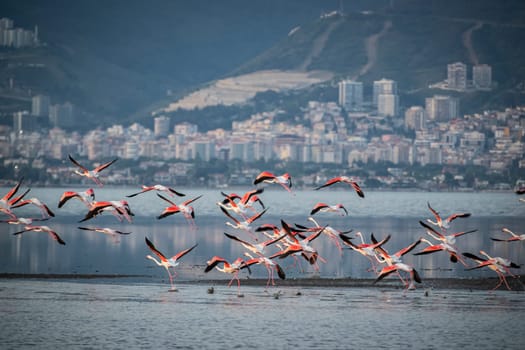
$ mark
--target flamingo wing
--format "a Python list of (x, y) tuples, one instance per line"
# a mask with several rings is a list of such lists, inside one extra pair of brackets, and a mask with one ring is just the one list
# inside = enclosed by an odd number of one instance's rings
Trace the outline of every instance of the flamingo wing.
[(87, 172), (88, 172), (88, 169), (86, 168), (78, 162), (70, 155), (68, 155), (69, 158), (71, 162), (82, 170), (82, 171)]
[(95, 172), (99, 172), (103, 170), (111, 165), (119, 159), (117, 158), (113, 159), (115, 160), (110, 161), (99, 166), (94, 169)]
[(192, 251), (198, 244), (196, 244), (191, 247), (187, 249), (181, 251), (175, 255), (171, 258), (172, 260), (176, 261), (181, 258), (185, 255)]
[(147, 245), (154, 254), (155, 254), (164, 262), (168, 260), (154, 245), (147, 237), (145, 237), (145, 241)]

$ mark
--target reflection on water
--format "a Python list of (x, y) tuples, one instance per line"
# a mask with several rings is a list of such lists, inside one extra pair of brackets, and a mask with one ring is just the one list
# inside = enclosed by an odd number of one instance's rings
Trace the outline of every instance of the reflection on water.
[[(194, 203), (196, 228), (191, 228), (180, 213), (160, 220), (155, 218), (167, 204), (151, 192), (129, 199), (132, 210), (136, 214), (132, 223), (120, 222), (112, 215), (105, 214), (81, 224), (85, 226), (109, 227), (133, 233), (120, 237), (120, 243), (116, 243), (108, 235), (78, 229), (78, 221), (85, 215), (85, 206), (77, 201), (68, 203), (61, 209), (56, 208), (56, 203), (64, 189), (32, 189), (32, 194), (50, 205), (57, 216), (46, 222), (66, 241), (66, 246), (59, 246), (44, 233), (30, 232), (15, 237), (11, 234), (22, 228), (16, 225), (0, 224), (0, 260), (1, 272), (16, 273), (32, 273), (125, 274), (142, 275), (153, 281), (166, 280), (166, 272), (144, 257), (150, 253), (144, 242), (145, 235), (166, 255), (170, 256), (197, 243), (198, 247), (183, 258), (177, 269), (177, 279), (229, 278), (215, 271), (205, 275), (203, 271), (206, 261), (216, 254), (232, 261), (245, 252), (241, 245), (225, 237), (223, 231), (250, 241), (248, 234), (225, 225), (227, 220), (215, 203), (223, 198), (217, 190), (184, 189), (189, 199), (202, 193), (204, 197)], [(329, 225), (341, 231), (361, 231), (369, 242), (371, 232), (380, 239), (389, 234), (393, 236), (385, 246), (392, 254), (421, 237), (430, 238), (417, 221), (431, 218), (427, 202), (445, 215), (460, 211), (472, 212), (471, 218), (455, 220), (452, 227), (454, 231), (479, 230), (458, 238), (457, 246), (461, 252), (466, 251), (477, 254), (481, 248), (492, 255), (506, 257), (517, 263), (523, 263), (523, 242), (493, 242), (490, 237), (501, 235), (501, 228), (506, 227), (520, 233), (524, 226), (525, 206), (511, 193), (419, 193), (369, 192), (362, 200), (350, 191), (301, 191), (291, 195), (287, 192), (266, 190), (260, 197), (270, 210), (253, 225), (267, 223), (279, 225), (281, 218), (291, 224), (313, 225), (306, 219), (315, 202), (343, 203), (349, 211), (349, 217), (336, 216), (332, 213), (320, 213), (315, 216), (321, 225)], [(372, 278), (369, 260), (347, 248), (341, 253), (329, 238), (322, 235), (311, 243), (327, 262), (319, 262), (319, 273), (303, 259), (301, 266), (294, 266), (291, 257), (281, 262), (289, 278), (306, 276)], [(487, 269), (468, 271), (460, 264), (452, 264), (447, 253), (440, 252), (422, 256), (405, 255), (404, 261), (413, 265), (423, 277), (463, 277), (480, 276), (495, 277), (494, 272)], [(103, 189), (95, 189), (97, 200), (120, 200), (136, 189)], [(266, 278), (267, 272), (263, 265), (252, 268), (252, 277)], [(26, 206), (20, 215), (38, 215), (37, 209)], [(278, 249), (272, 246), (267, 248), (270, 253)], [(413, 253), (425, 248), (422, 243)], [(247, 277), (247, 271), (242, 271), (241, 277)]]
[(517, 349), (522, 347), (522, 339), (514, 333), (525, 327), (525, 293), (500, 291), (491, 293), (484, 291), (448, 290), (402, 292), (394, 289), (383, 290), (375, 288), (279, 288), (280, 297), (276, 298), (259, 287), (244, 286), (244, 298), (238, 298), (232, 289), (218, 288), (215, 294), (206, 294), (206, 286), (198, 284), (183, 284), (177, 293), (170, 293), (164, 284), (102, 284), (98, 282), (81, 283), (45, 281), (0, 280), (0, 326), (5, 336), (2, 341), (3, 348), (22, 348), (33, 346), (40, 348), (185, 348), (189, 349), (276, 348), (322, 349), (355, 348), (437, 348), (494, 349), (498, 348)]

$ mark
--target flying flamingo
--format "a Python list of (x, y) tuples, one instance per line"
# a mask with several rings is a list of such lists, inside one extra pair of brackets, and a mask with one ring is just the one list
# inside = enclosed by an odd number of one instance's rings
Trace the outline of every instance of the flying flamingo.
[(39, 232), (47, 232), (50, 236), (52, 238), (59, 243), (59, 244), (64, 245), (66, 244), (56, 232), (47, 226), (40, 226), (26, 225), (24, 229), (24, 230), (13, 233), (13, 235), (18, 235), (28, 231)]
[(95, 201), (90, 204), (88, 212), (83, 219), (78, 222), (83, 222), (101, 214), (102, 212), (106, 211), (110, 211), (120, 221), (124, 220), (121, 218), (126, 218), (128, 222), (132, 221), (130, 217), (134, 215), (130, 210), (128, 201), (123, 200), (118, 201)]
[(325, 187), (330, 186), (337, 183), (345, 183), (350, 185), (355, 191), (359, 197), (363, 198), (365, 197), (364, 193), (360, 187), (357, 182), (350, 177), (346, 176), (339, 176), (337, 177), (331, 178), (322, 185), (315, 188), (314, 189), (314, 190), (318, 190)]
[(430, 210), (434, 216), (436, 221), (435, 222), (430, 219), (427, 219), (427, 223), (428, 222), (445, 230), (449, 228), (450, 227), (450, 223), (457, 218), (465, 218), (471, 216), (471, 214), (466, 212), (464, 213), (456, 213), (452, 214), (446, 218), (444, 219), (442, 218), (438, 212), (431, 207), (429, 202), (427, 202), (427, 205)]
[(281, 224), (285, 233), (287, 233), (289, 240), (282, 241), (286, 246), (286, 248), (276, 253), (269, 257), (271, 259), (277, 258), (283, 259), (291, 255), (296, 259), (296, 255), (300, 255), (310, 263), (316, 270), (320, 270), (317, 264), (317, 259), (319, 259), (323, 262), (327, 262), (319, 254), (317, 250), (310, 245), (310, 242), (317, 238), (323, 231), (323, 229), (318, 230), (306, 237), (299, 240), (293, 232), (291, 228), (285, 221), (281, 219)]
[(71, 162), (79, 168), (75, 170), (75, 173), (81, 176), (89, 178), (93, 180), (99, 187), (103, 187), (103, 183), (99, 180), (99, 174), (100, 172), (108, 167), (118, 160), (118, 158), (115, 159), (106, 163), (102, 164), (91, 170), (88, 169), (79, 163), (70, 155), (68, 155)]
[(160, 184), (157, 184), (152, 186), (148, 186), (142, 185), (142, 190), (138, 192), (125, 196), (129, 198), (130, 198), (146, 192), (154, 190), (167, 193), (173, 197), (175, 195), (182, 197), (186, 195), (182, 193), (181, 193), (170, 187), (165, 186)]
[(286, 190), (291, 193), (292, 182), (291, 177), (288, 172), (282, 175), (277, 176), (272, 173), (268, 171), (262, 171), (256, 178), (252, 184), (256, 185), (260, 183), (278, 184), (282, 186)]
[(251, 252), (260, 256), (264, 256), (264, 251), (266, 247), (273, 244), (287, 236), (286, 235), (286, 234), (268, 240), (260, 243), (252, 243), (248, 242), (228, 233), (224, 232), (224, 235), (229, 238), (238, 242), (244, 247)]
[(455, 247), (447, 243), (443, 243), (435, 244), (427, 240), (428, 239), (421, 238), (421, 241), (427, 243), (428, 247), (424, 248), (423, 250), (419, 252), (413, 253), (413, 255), (422, 255), (434, 253), (440, 251), (444, 251), (448, 253), (450, 257), (450, 262), (456, 263), (459, 261), (465, 266), (469, 266), (465, 262), (461, 257)]
[(502, 228), (501, 231), (510, 234), (511, 236), (510, 238), (504, 239), (493, 238), (491, 237), (492, 240), (497, 241), (503, 241), (507, 242), (516, 241), (525, 241), (525, 234), (521, 234), (519, 235), (511, 231), (510, 229), (506, 228)]
[(194, 209), (191, 205), (190, 207), (189, 204), (197, 200), (202, 197), (202, 194), (192, 199), (184, 201), (184, 202), (178, 205), (173, 202), (165, 197), (157, 193), (157, 196), (168, 202), (171, 206), (166, 207), (158, 217), (157, 215), (157, 219), (161, 219), (173, 214), (181, 212), (186, 219), (190, 224), (191, 226), (195, 227), (194, 218), (195, 218)]
[(308, 217), (308, 220), (313, 222), (317, 226), (313, 227), (307, 227), (299, 224), (295, 224), (296, 229), (301, 230), (312, 232), (316, 232), (317, 230), (321, 230), (336, 246), (342, 255), (342, 247), (340, 243), (338, 238), (339, 234), (344, 233), (349, 233), (353, 230), (344, 231), (340, 231), (328, 225), (323, 227), (312, 217)]
[(8, 215), (12, 218), (16, 218), (16, 214), (12, 213), (11, 208), (19, 202), (31, 189), (28, 189), (21, 195), (14, 197), (19, 189), (23, 180), (23, 177), (19, 182), (6, 193), (0, 200), (0, 212), (3, 212)]
[(176, 273), (174, 270), (173, 274), (171, 273), (169, 268), (171, 267), (173, 268), (179, 265), (179, 260), (185, 255), (195, 248), (197, 244), (187, 249), (181, 251), (175, 255), (170, 258), (166, 258), (164, 254), (161, 253), (147, 237), (145, 237), (145, 241), (147, 245), (152, 252), (159, 257), (160, 261), (159, 261), (152, 256), (147, 254), (146, 258), (154, 261), (157, 265), (165, 268), (169, 276), (170, 283), (172, 291), (176, 289), (173, 284), (173, 278)]
[(476, 232), (478, 230), (476, 229), (467, 231), (463, 231), (451, 234), (445, 234), (445, 235), (440, 233), (433, 228), (422, 221), (419, 221), (420, 225), (427, 229), (427, 234), (428, 234), (433, 238), (446, 244), (453, 246), (456, 242), (456, 238), (463, 235), (470, 233)]
[(40, 209), (42, 214), (42, 218), (47, 218), (56, 216), (55, 215), (49, 208), (49, 207), (39, 199), (35, 197), (30, 198), (22, 200), (12, 206), (12, 208), (16, 208), (24, 206), (28, 204), (32, 204), (36, 206)]
[[(401, 280), (405, 285), (407, 290), (415, 289), (415, 285), (414, 282), (421, 283), (421, 279), (418, 273), (414, 268), (414, 267), (403, 262), (401, 258), (416, 247), (421, 242), (421, 238), (415, 241), (415, 242), (391, 255), (382, 247), (375, 248), (375, 250), (380, 256), (383, 262), (387, 264), (379, 273), (374, 283), (376, 283), (393, 272), (396, 272)], [(404, 280), (399, 271), (403, 271), (409, 274), (410, 278), (410, 282)], [(372, 236), (372, 242), (376, 243), (378, 241)]]
[[(257, 195), (263, 192), (263, 188), (250, 191), (246, 192), (242, 197), (234, 193), (228, 194), (221, 192), (222, 195), (226, 197), (222, 202), (217, 202), (217, 205), (227, 210), (233, 211), (237, 214), (241, 215), (245, 219), (247, 219), (248, 209), (254, 210), (253, 205), (255, 202), (259, 202), (264, 210), (265, 208), (263, 203)], [(235, 201), (237, 198), (238, 202)]]
[(464, 256), (474, 260), (479, 264), (466, 270), (471, 270), (484, 267), (488, 267), (489, 268), (497, 273), (499, 278), (499, 283), (491, 290), (494, 290), (501, 286), (504, 282), (508, 290), (512, 290), (511, 289), (506, 279), (506, 274), (512, 277), (518, 278), (510, 272), (510, 268), (520, 268), (520, 266), (512, 262), (508, 259), (499, 257), (492, 257), (482, 250), (479, 252), (487, 258), (482, 258), (475, 255), (467, 252), (463, 254)]
[(281, 266), (269, 258), (261, 255), (254, 257), (250, 254), (246, 252), (245, 255), (250, 258), (246, 262), (246, 266), (250, 266), (254, 264), (264, 264), (268, 272), (268, 279), (266, 289), (269, 287), (270, 283), (275, 287), (274, 274), (274, 269), (276, 270), (279, 277), (284, 280), (286, 277), (285, 273)]
[(75, 198), (79, 200), (83, 203), (89, 208), (90, 204), (95, 200), (95, 197), (94, 190), (91, 188), (87, 190), (82, 192), (69, 191), (65, 191), (61, 196), (58, 203), (58, 208), (62, 208), (63, 205), (71, 199)]
[(351, 241), (351, 238), (342, 233), (339, 234), (339, 236), (345, 245), (349, 246), (353, 250), (359, 253), (367, 258), (370, 262), (373, 270), (377, 272), (377, 262), (381, 263), (384, 261), (379, 259), (378, 255), (376, 254), (376, 250), (384, 244), (389, 240), (391, 236), (387, 235), (384, 239), (378, 242), (372, 243), (365, 243), (364, 239), (361, 232), (357, 232), (356, 235), (360, 237), (362, 242), (361, 244), (356, 244)]
[(233, 224), (230, 222), (226, 222), (226, 225), (233, 227), (233, 228), (243, 230), (252, 236), (256, 241), (258, 240), (254, 233), (253, 233), (251, 224), (256, 220), (262, 216), (268, 209), (269, 208), (266, 208), (260, 212), (255, 214), (252, 216), (242, 221), (239, 220), (231, 215), (227, 210), (222, 207), (220, 207), (224, 214), (230, 218), (234, 223)]
[(339, 213), (340, 216), (344, 216), (349, 214), (346, 208), (341, 204), (329, 205), (325, 203), (321, 202), (318, 202), (311, 211), (309, 215), (313, 215), (319, 212), (330, 212)]
[[(206, 274), (214, 268), (221, 272), (226, 273), (232, 274), (233, 276), (228, 285), (229, 288), (234, 280), (238, 281), (237, 282), (238, 288), (238, 296), (241, 297), (242, 295), (240, 292), (240, 282), (238, 274), (241, 269), (248, 268), (249, 273), (251, 273), (250, 266), (246, 264), (245, 260), (239, 257), (234, 262), (230, 263), (225, 259), (219, 256), (213, 256), (208, 262), (207, 260), (207, 265), (204, 271)], [(218, 266), (220, 263), (224, 264), (222, 268)]]
[(33, 222), (38, 221), (45, 221), (50, 219), (48, 218), (28, 218), (16, 217), (6, 220), (1, 220), (0, 222), (17, 225), (31, 225)]
[(96, 232), (102, 233), (111, 236), (114, 240), (115, 244), (119, 242), (119, 235), (128, 235), (132, 232), (124, 232), (122, 231), (109, 228), (91, 227), (78, 227), (78, 229)]

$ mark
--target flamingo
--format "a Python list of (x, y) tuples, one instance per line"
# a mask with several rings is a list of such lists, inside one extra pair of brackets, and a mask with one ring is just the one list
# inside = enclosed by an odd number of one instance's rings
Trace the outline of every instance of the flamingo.
[(89, 178), (95, 182), (99, 187), (103, 187), (103, 183), (99, 179), (99, 173), (111, 165), (119, 159), (117, 157), (113, 160), (102, 164), (91, 170), (88, 169), (75, 160), (70, 154), (68, 156), (71, 162), (79, 168), (75, 170), (75, 173), (81, 176)]
[(365, 242), (361, 232), (356, 232), (356, 235), (360, 237), (362, 242), (361, 244), (356, 244), (351, 241), (351, 238), (342, 233), (339, 234), (339, 236), (345, 245), (349, 246), (353, 250), (359, 253), (367, 258), (370, 262), (374, 271), (377, 271), (376, 262), (382, 263), (384, 261), (379, 259), (375, 251), (384, 244), (389, 241), (391, 236), (387, 235), (384, 239), (378, 242), (372, 243), (369, 244)]
[(148, 186), (142, 185), (142, 190), (138, 192), (125, 196), (129, 198), (130, 198), (146, 192), (154, 190), (167, 193), (173, 197), (175, 195), (182, 197), (186, 195), (182, 193), (181, 193), (170, 187), (165, 186), (160, 184), (157, 184), (152, 186)]
[(428, 239), (421, 238), (421, 241), (427, 243), (428, 247), (419, 252), (413, 253), (413, 255), (422, 255), (434, 253), (440, 251), (444, 251), (450, 254), (450, 262), (456, 263), (459, 261), (465, 266), (469, 266), (465, 262), (461, 257), (455, 247), (447, 243), (443, 243), (435, 244), (427, 240)]
[(59, 244), (64, 245), (66, 244), (56, 232), (47, 226), (40, 226), (26, 225), (24, 229), (24, 230), (19, 231), (12, 234), (14, 235), (18, 235), (28, 231), (39, 232), (47, 232), (50, 236), (52, 238), (59, 243)]
[(260, 255), (256, 257), (254, 257), (246, 251), (245, 256), (251, 258), (246, 261), (246, 266), (250, 266), (254, 264), (264, 264), (268, 272), (268, 280), (266, 286), (267, 290), (270, 284), (275, 287), (274, 274), (274, 269), (276, 270), (279, 277), (284, 280), (286, 277), (285, 273), (281, 266), (272, 260), (265, 256)]
[(192, 226), (194, 226), (194, 217), (195, 219), (194, 208), (191, 206), (188, 205), (202, 197), (202, 194), (192, 199), (184, 201), (184, 202), (178, 205), (158, 193), (157, 192), (157, 196), (168, 202), (171, 206), (166, 207), (158, 217), (157, 215), (157, 219), (161, 219), (176, 213), (181, 212), (186, 219), (190, 224)]
[(230, 218), (234, 223), (233, 224), (230, 222), (226, 222), (226, 225), (233, 227), (233, 228), (243, 230), (249, 234), (257, 241), (258, 239), (257, 238), (252, 231), (252, 227), (251, 224), (256, 220), (262, 216), (268, 209), (269, 208), (266, 208), (260, 212), (255, 214), (252, 216), (242, 221), (239, 220), (231, 215), (227, 210), (222, 207), (220, 207), (224, 214)]
[(295, 224), (297, 230), (303, 230), (311, 232), (315, 232), (320, 229), (336, 246), (342, 255), (342, 247), (338, 239), (339, 233), (349, 233), (353, 230), (343, 231), (339, 231), (332, 227), (327, 225), (323, 227), (312, 217), (308, 217), (308, 220), (313, 222), (317, 226), (313, 227), (306, 227), (302, 225)]
[(286, 190), (291, 193), (292, 182), (290, 174), (286, 173), (282, 175), (277, 176), (272, 173), (268, 171), (263, 171), (256, 177), (253, 183), (255, 185), (261, 183), (278, 184), (282, 186)]
[(12, 206), (12, 208), (16, 208), (24, 206), (28, 204), (32, 204), (36, 206), (40, 209), (42, 214), (42, 218), (47, 218), (56, 216), (55, 215), (49, 208), (49, 207), (39, 199), (35, 197), (30, 198), (22, 200)]
[(78, 229), (96, 232), (102, 233), (110, 236), (114, 239), (115, 243), (119, 242), (118, 236), (121, 235), (128, 235), (132, 232), (125, 232), (109, 228), (91, 227), (80, 227), (79, 225)]
[(38, 221), (45, 221), (50, 219), (48, 218), (30, 218), (16, 217), (6, 220), (1, 220), (0, 222), (17, 225), (31, 225), (33, 222)]
[(95, 200), (95, 196), (94, 191), (91, 187), (87, 190), (82, 192), (69, 191), (65, 191), (61, 196), (58, 203), (58, 208), (62, 208), (64, 204), (70, 200), (70, 199), (75, 198), (79, 200), (83, 203), (89, 208), (91, 203)]
[(428, 234), (435, 239), (444, 243), (445, 244), (452, 246), (456, 243), (456, 238), (463, 235), (470, 233), (476, 232), (478, 230), (477, 229), (449, 234), (444, 235), (440, 233), (433, 228), (422, 221), (419, 221), (420, 225), (427, 229), (427, 234)]
[(229, 238), (238, 242), (244, 247), (251, 252), (260, 256), (264, 255), (264, 251), (266, 247), (273, 244), (287, 236), (286, 235), (286, 234), (276, 237), (260, 243), (252, 243), (248, 242), (228, 233), (224, 232), (224, 235)]
[(506, 228), (502, 228), (501, 231), (507, 233), (511, 235), (511, 237), (507, 239), (503, 239), (493, 238), (491, 237), (492, 240), (497, 241), (503, 241), (507, 242), (516, 241), (525, 241), (525, 234), (521, 234), (519, 235), (511, 231), (510, 229)]
[[(230, 210), (240, 215), (245, 219), (247, 218), (248, 209), (250, 208), (254, 211), (253, 205), (255, 202), (259, 202), (264, 210), (265, 208), (263, 202), (256, 195), (263, 192), (263, 188), (250, 191), (246, 192), (242, 197), (234, 193), (228, 194), (221, 192), (222, 195), (226, 197), (222, 202), (217, 202), (216, 204), (221, 207), (227, 210)], [(235, 202), (235, 198), (239, 200), (238, 202)]]
[(431, 207), (429, 202), (427, 202), (427, 205), (430, 210), (434, 216), (436, 221), (435, 222), (430, 219), (427, 219), (427, 223), (428, 222), (445, 230), (449, 228), (450, 227), (450, 223), (457, 218), (465, 218), (471, 216), (471, 213), (463, 212), (465, 213), (454, 213), (449, 216), (445, 219), (442, 218), (438, 212)]
[[(238, 274), (241, 269), (247, 268), (250, 274), (251, 272), (249, 265), (246, 264), (245, 260), (239, 257), (234, 262), (230, 263), (225, 259), (219, 256), (213, 256), (208, 262), (207, 260), (207, 265), (204, 271), (206, 274), (214, 268), (221, 272), (226, 273), (232, 274), (233, 276), (228, 285), (229, 288), (234, 280), (238, 281), (237, 282), (238, 290), (238, 297), (243, 296), (240, 292), (240, 282)], [(220, 263), (224, 264), (222, 268), (217, 265), (222, 264)]]
[[(415, 289), (415, 283), (413, 282), (421, 283), (421, 279), (417, 271), (410, 265), (403, 262), (401, 258), (406, 254), (414, 249), (421, 241), (421, 239), (416, 240), (416, 241), (404, 248), (391, 255), (382, 247), (375, 248), (375, 250), (380, 256), (383, 262), (387, 264), (379, 273), (374, 283), (376, 283), (391, 273), (396, 272), (405, 285), (407, 290)], [(410, 282), (404, 280), (399, 272), (400, 271), (407, 272), (410, 276)], [(372, 242), (376, 243), (377, 242), (372, 233)]]
[(506, 279), (506, 273), (510, 276), (515, 278), (517, 277), (510, 272), (510, 268), (520, 268), (520, 265), (512, 262), (508, 259), (500, 257), (492, 257), (482, 250), (480, 250), (480, 254), (484, 255), (487, 258), (482, 258), (475, 255), (469, 252), (463, 253), (464, 256), (474, 260), (479, 264), (466, 270), (471, 270), (484, 267), (487, 267), (496, 272), (499, 278), (499, 283), (491, 290), (494, 290), (501, 286), (504, 282), (508, 290), (512, 290), (511, 289)]
[(14, 197), (19, 189), (24, 178), (18, 181), (16, 185), (9, 190), (0, 200), (0, 212), (3, 212), (8, 215), (12, 218), (16, 218), (16, 215), (12, 213), (11, 208), (23, 198), (31, 189), (28, 189), (21, 195)]
[(339, 213), (341, 217), (342, 216), (348, 215), (348, 212), (346, 208), (341, 204), (329, 205), (325, 203), (321, 202), (318, 202), (311, 211), (309, 215), (313, 215), (318, 212), (330, 212)]
[(131, 211), (129, 207), (129, 203), (124, 200), (119, 201), (95, 201), (91, 203), (88, 212), (83, 219), (78, 222), (83, 222), (88, 220), (100, 214), (105, 211), (111, 211), (114, 216), (121, 221), (123, 216), (131, 223), (131, 216), (135, 215)]
[(314, 189), (314, 190), (318, 190), (322, 188), (330, 186), (337, 183), (345, 183), (350, 185), (355, 191), (359, 197), (363, 198), (365, 197), (364, 193), (360, 187), (357, 182), (350, 177), (346, 176), (339, 176), (330, 179), (327, 181), (322, 185), (315, 188)]
[(199, 244), (196, 244), (189, 248), (181, 251), (175, 255), (170, 258), (166, 258), (166, 256), (159, 251), (149, 239), (145, 236), (145, 241), (147, 245), (152, 252), (159, 257), (160, 261), (159, 261), (152, 256), (147, 254), (146, 258), (151, 260), (155, 262), (159, 266), (161, 266), (165, 268), (168, 274), (171, 286), (171, 290), (175, 290), (173, 283), (173, 279), (174, 275), (170, 271), (170, 267), (174, 268), (179, 265), (179, 261), (183, 256), (187, 254), (195, 248)]
[(295, 256), (299, 254), (318, 270), (317, 259), (319, 258), (322, 262), (326, 262), (319, 254), (317, 250), (310, 245), (310, 242), (317, 238), (323, 231), (323, 229), (318, 230), (306, 237), (299, 240), (293, 232), (291, 228), (285, 221), (281, 219), (281, 224), (285, 233), (288, 235), (289, 241), (284, 241), (287, 247), (269, 257), (271, 259), (278, 257), (281, 259), (283, 259), (290, 255)]

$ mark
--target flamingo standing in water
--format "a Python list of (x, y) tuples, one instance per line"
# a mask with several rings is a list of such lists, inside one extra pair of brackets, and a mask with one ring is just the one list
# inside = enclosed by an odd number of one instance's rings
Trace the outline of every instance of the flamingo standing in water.
[(359, 197), (363, 198), (365, 197), (364, 193), (360, 187), (357, 182), (350, 177), (346, 176), (340, 176), (329, 179), (322, 185), (315, 188), (313, 189), (315, 190), (319, 190), (319, 189), (333, 185), (337, 183), (345, 183), (351, 186), (355, 191)]
[(202, 197), (202, 194), (192, 199), (184, 201), (184, 202), (178, 205), (173, 202), (165, 197), (157, 193), (157, 196), (161, 198), (170, 204), (170, 206), (166, 207), (158, 217), (157, 215), (157, 219), (161, 219), (176, 213), (181, 212), (190, 225), (193, 227), (195, 226), (194, 219), (195, 217), (194, 208), (188, 205)]
[(339, 213), (340, 216), (344, 216), (349, 214), (347, 210), (344, 206), (343, 204), (328, 205), (328, 204), (320, 202), (318, 202), (311, 211), (309, 215), (313, 215), (319, 212), (330, 212)]
[(263, 171), (256, 177), (253, 183), (254, 185), (258, 185), (260, 183), (278, 184), (282, 186), (286, 190), (291, 193), (292, 182), (290, 174), (286, 173), (282, 175), (277, 176), (272, 173), (268, 171)]
[[(225, 259), (219, 256), (213, 256), (208, 262), (207, 260), (207, 265), (204, 271), (206, 274), (214, 268), (221, 272), (226, 273), (234, 275), (233, 276), (228, 285), (229, 288), (234, 280), (238, 281), (237, 282), (238, 288), (238, 297), (243, 296), (240, 292), (240, 282), (238, 274), (241, 269), (247, 268), (250, 274), (251, 272), (249, 265), (246, 264), (245, 260), (239, 257), (234, 262), (230, 263)], [(222, 263), (224, 267), (218, 267)]]
[(482, 258), (475, 255), (467, 252), (463, 254), (464, 256), (474, 260), (479, 264), (474, 267), (467, 269), (468, 270), (479, 269), (477, 268), (487, 267), (496, 272), (499, 278), (499, 283), (491, 290), (494, 290), (501, 286), (504, 282), (508, 290), (512, 290), (511, 289), (506, 279), (506, 275), (516, 278), (519, 277), (514, 275), (510, 272), (510, 268), (520, 268), (520, 265), (512, 262), (508, 259), (500, 257), (492, 257), (482, 250), (479, 252), (487, 258)]
[(58, 208), (62, 208), (63, 205), (71, 199), (75, 198), (82, 202), (83, 203), (89, 208), (91, 203), (95, 200), (95, 197), (94, 190), (91, 188), (87, 190), (82, 192), (69, 191), (65, 191), (61, 196), (58, 203)]
[[(160, 261), (159, 261), (152, 256), (147, 254), (146, 258), (151, 260), (155, 262), (159, 266), (161, 266), (165, 268), (169, 276), (170, 283), (171, 287), (171, 290), (175, 290), (173, 283), (173, 279), (174, 275), (170, 272), (170, 267), (173, 268), (179, 265), (179, 261), (183, 256), (187, 254), (195, 248), (197, 244), (187, 249), (181, 251), (175, 255), (170, 258), (166, 258), (166, 256), (159, 251), (149, 239), (145, 236), (145, 241), (147, 245), (152, 252), (159, 257)], [(176, 274), (175, 270), (174, 274)]]
[(26, 225), (24, 229), (24, 230), (19, 231), (12, 234), (14, 235), (18, 235), (28, 231), (39, 232), (45, 232), (49, 234), (51, 238), (52, 238), (59, 243), (59, 244), (64, 245), (66, 244), (58, 234), (53, 230), (47, 226), (40, 226)]
[(427, 205), (429, 209), (432, 213), (435, 218), (436, 221), (432, 221), (431, 219), (427, 219), (427, 223), (428, 222), (444, 230), (446, 230), (450, 227), (450, 223), (454, 220), (458, 218), (465, 218), (471, 216), (471, 213), (464, 212), (460, 213), (454, 213), (449, 216), (446, 218), (442, 218), (439, 213), (434, 209), (431, 206), (429, 202), (427, 202)]
[(82, 165), (77, 161), (70, 155), (68, 155), (71, 162), (79, 168), (75, 170), (75, 173), (79, 175), (84, 177), (89, 178), (95, 182), (99, 187), (103, 187), (103, 183), (99, 179), (99, 173), (111, 165), (119, 159), (117, 158), (106, 163), (104, 163), (91, 170), (88, 169)]
[(148, 186), (142, 185), (142, 190), (138, 192), (125, 196), (129, 198), (136, 196), (140, 194), (154, 190), (161, 192), (165, 192), (172, 196), (176, 195), (182, 197), (186, 195), (182, 193), (181, 193), (170, 187), (165, 186), (160, 184), (157, 184), (152, 186)]

